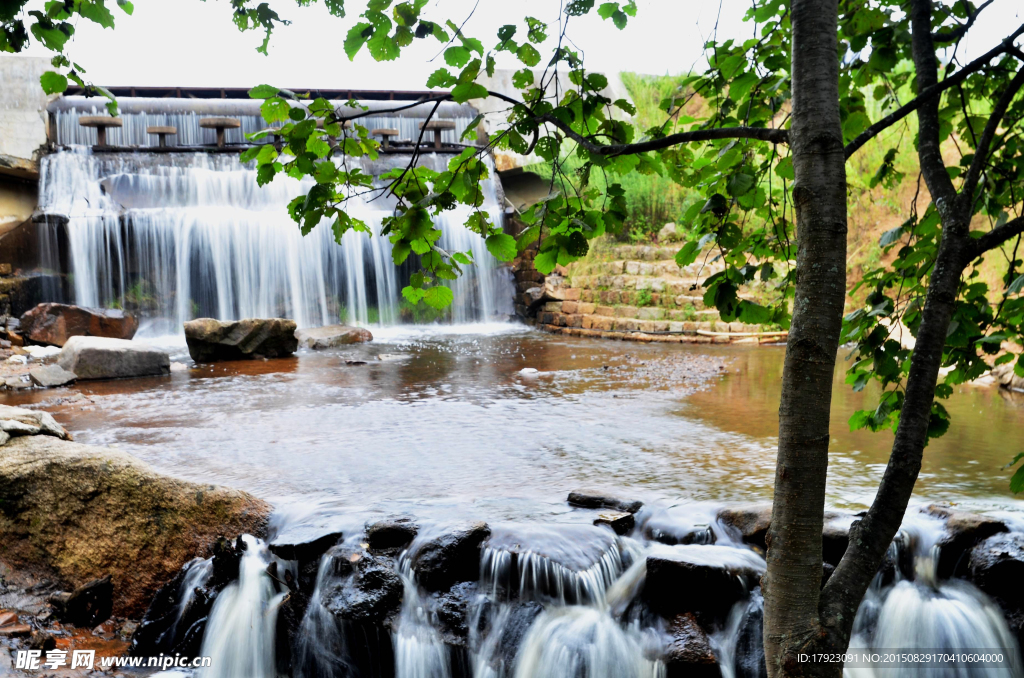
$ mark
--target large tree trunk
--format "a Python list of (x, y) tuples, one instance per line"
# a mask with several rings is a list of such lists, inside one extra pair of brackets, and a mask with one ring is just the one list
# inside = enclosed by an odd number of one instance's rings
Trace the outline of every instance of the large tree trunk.
[(822, 631), (819, 619), (819, 592), (822, 573), (822, 530), (828, 457), (831, 395), (845, 299), (847, 219), (845, 162), (838, 93), (838, 0), (795, 0), (791, 1), (793, 110), (790, 142), (795, 178), (793, 197), (796, 210), (798, 250), (797, 275), (792, 325), (788, 339), (779, 416), (779, 441), (772, 522), (768, 535), (767, 571), (762, 581), (765, 607), (764, 643), (769, 677), (838, 674), (839, 668), (799, 663), (797, 654), (821, 643)]

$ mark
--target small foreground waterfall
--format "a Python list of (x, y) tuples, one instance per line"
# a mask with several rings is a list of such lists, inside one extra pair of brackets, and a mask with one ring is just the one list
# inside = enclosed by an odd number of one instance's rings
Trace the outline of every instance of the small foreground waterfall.
[[(185, 655), (210, 655), (213, 665), (194, 674), (195, 678), (288, 676), (302, 678), (765, 678), (762, 599), (758, 582), (765, 569), (762, 538), (748, 516), (737, 520), (701, 505), (640, 510), (632, 527), (614, 532), (603, 524), (437, 523), (420, 526), (405, 516), (370, 522), (353, 516), (347, 537), (336, 531), (319, 538), (300, 528), (301, 539), (289, 539), (285, 529), (266, 544), (249, 536), (208, 561), (195, 561), (165, 588), (175, 591), (183, 608), (194, 598), (213, 600), (201, 645)], [(971, 582), (939, 573), (983, 549), (999, 554), (999, 544), (1024, 542), (1024, 535), (999, 525), (995, 546), (976, 537), (958, 544), (951, 522), (912, 509), (857, 614), (851, 651), (880, 658), (892, 653), (937, 653), (954, 659), (914, 665), (883, 659), (848, 661), (844, 670), (848, 678), (920, 676), (1022, 678), (1020, 651), (1003, 609)], [(827, 524), (826, 551), (826, 569), (843, 549), (853, 515), (845, 516), (839, 533)], [(239, 562), (237, 580), (228, 584), (214, 582), (220, 562)], [(171, 629), (163, 649), (184, 648)], [(979, 653), (994, 657), (987, 663), (960, 658)], [(166, 617), (174, 623), (183, 613), (173, 608)]]
[[(42, 236), (43, 269), (71, 271), (71, 301), (84, 306), (129, 308), (148, 318), (167, 322), (157, 333), (180, 333), (182, 322), (201, 316), (229, 319), (252, 317), (288, 317), (305, 327), (341, 322), (388, 325), (401, 321), (401, 290), (412, 271), (409, 267), (395, 268), (389, 240), (379, 235), (383, 218), (394, 212), (394, 199), (352, 198), (347, 209), (370, 226), (373, 235), (351, 232), (337, 245), (326, 221), (304, 237), (286, 212), (288, 202), (315, 184), (280, 176), (264, 188), (257, 185), (254, 165), (240, 163), (236, 153), (134, 150), (94, 152), (89, 146), (69, 145), (42, 159), (40, 180), (40, 210), (46, 222)], [(486, 249), (482, 238), (463, 226), (469, 212), (459, 209), (439, 216), (444, 235), (439, 245), (449, 251), (470, 252), (474, 262), (452, 286), (455, 297), (450, 319), (458, 323), (486, 321), (510, 314), (513, 294), (510, 276)], [(78, 110), (56, 112), (57, 124), (65, 143), (82, 144), (93, 130), (77, 126)], [(138, 144), (154, 115), (124, 112), (126, 141)], [(347, 159), (375, 176), (408, 161), (408, 154), (391, 154), (376, 161)], [(492, 168), (492, 178), (485, 182), (485, 209), (498, 225), (503, 216)], [(175, 114), (180, 137), (203, 141), (196, 115)], [(415, 120), (376, 116), (366, 123), (415, 129)], [(451, 154), (424, 154), (419, 163), (445, 169)], [(258, 116), (242, 116), (245, 127), (257, 127)]]
[(238, 581), (225, 588), (216, 599), (209, 617), (208, 625), (202, 644), (201, 655), (211, 657), (211, 666), (200, 671), (201, 678), (272, 678), (276, 675), (275, 656), (275, 638), (277, 609), (286, 594), (277, 592), (267, 570), (271, 557), (264, 543), (250, 536), (244, 536), (245, 549), (240, 560)]

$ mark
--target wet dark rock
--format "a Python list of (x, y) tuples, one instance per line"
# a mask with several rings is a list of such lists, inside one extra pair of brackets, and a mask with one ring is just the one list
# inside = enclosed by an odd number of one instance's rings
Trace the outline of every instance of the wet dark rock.
[(110, 618), (113, 604), (113, 594), (114, 588), (111, 575), (90, 581), (78, 587), (72, 593), (58, 593), (50, 597), (49, 601), (58, 619), (65, 623), (80, 627), (94, 627)]
[(847, 549), (849, 542), (849, 534), (851, 526), (855, 518), (852, 514), (832, 511), (826, 511), (824, 521), (822, 537), (823, 561), (836, 567)]
[(767, 672), (764, 653), (763, 640), (763, 600), (760, 589), (755, 589), (747, 602), (741, 604), (745, 607), (736, 638), (734, 657), (733, 674), (735, 678), (767, 678)]
[(338, 546), (327, 553), (333, 559), (335, 579), (321, 593), (323, 604), (328, 611), (346, 621), (382, 623), (399, 612), (403, 594), (403, 585), (400, 577), (395, 571), (391, 560), (376, 556), (360, 549)]
[(643, 523), (643, 536), (649, 540), (668, 545), (687, 544), (716, 544), (717, 536), (714, 529), (710, 523), (713, 518), (693, 512), (691, 509), (679, 510), (683, 507), (674, 507), (653, 512)]
[(480, 549), (482, 544), (490, 535), (490, 528), (483, 522), (463, 524), (449, 529), (442, 534), (420, 544), (413, 555), (413, 567), (418, 583), (429, 591), (440, 591), (450, 588), (455, 582), (474, 581), (479, 577)]
[(35, 385), (46, 388), (54, 388), (71, 384), (77, 380), (77, 375), (55, 364), (51, 364), (34, 368), (29, 371), (29, 376), (31, 380)]
[(728, 507), (722, 510), (716, 515), (719, 522), (737, 532), (744, 543), (750, 544), (766, 550), (765, 540), (771, 523), (772, 503), (761, 503)]
[(42, 630), (33, 631), (27, 643), (29, 650), (38, 650), (43, 652), (47, 652), (56, 649), (56, 640), (52, 634)]
[(688, 612), (676, 616), (669, 625), (668, 632), (671, 638), (664, 657), (667, 678), (718, 678), (721, 674), (720, 667), (712, 649), (707, 635), (698, 623), (696, 617)]
[(56, 303), (43, 303), (21, 315), (21, 332), (23, 337), (35, 343), (64, 346), (72, 336), (95, 336), (129, 340), (133, 338), (138, 328), (138, 320), (130, 313), (121, 310), (89, 308)]
[(411, 518), (402, 517), (381, 520), (367, 525), (366, 530), (367, 541), (371, 550), (376, 551), (390, 551), (402, 549), (409, 545), (418, 533), (419, 527)]
[(636, 500), (629, 500), (594, 491), (584, 490), (576, 490), (569, 493), (567, 500), (571, 506), (582, 508), (599, 509), (611, 509), (634, 514), (642, 508), (643, 502)]
[(58, 356), (57, 363), (61, 368), (75, 374), (79, 380), (123, 378), (166, 375), (170, 373), (170, 360), (167, 352), (153, 347), (131, 341), (113, 338), (86, 336), (76, 336), (69, 339)]
[(995, 534), (1008, 532), (1007, 526), (1001, 521), (990, 517), (931, 504), (923, 511), (928, 515), (945, 519), (946, 535), (939, 543), (940, 548), (939, 559), (937, 566), (937, 576), (941, 579), (962, 575), (966, 572), (971, 549), (977, 544)]
[(299, 346), (315, 350), (319, 350), (372, 341), (373, 337), (369, 331), (363, 328), (341, 325), (330, 325), (322, 327), (296, 330), (295, 336)]
[(659, 550), (647, 558), (647, 574), (641, 596), (653, 611), (666, 618), (672, 618), (681, 613), (692, 612), (702, 619), (725, 619), (734, 603), (746, 597), (748, 591), (758, 584), (764, 566), (754, 554), (748, 551), (721, 546), (677, 546)]
[(268, 546), (269, 550), (277, 556), (285, 560), (295, 560), (301, 562), (306, 562), (319, 559), (326, 551), (340, 542), (343, 536), (342, 532), (319, 526), (299, 526), (290, 529), (286, 529), (276, 536)]
[(433, 602), (433, 610), (440, 626), (441, 631), (447, 643), (454, 645), (465, 646), (469, 633), (469, 612), (470, 604), (478, 594), (477, 582), (463, 582), (455, 585), (447, 591), (437, 595)]
[(968, 563), (968, 579), (986, 593), (999, 601), (1004, 608), (1017, 609), (1024, 607), (1024, 533), (1000, 533), (987, 538), (971, 550)]
[(617, 535), (624, 535), (630, 532), (635, 526), (635, 518), (634, 514), (625, 512), (607, 512), (599, 515), (594, 521), (594, 525), (608, 525)]
[(299, 345), (295, 336), (296, 324), (293, 320), (275, 318), (271, 319), (247, 319), (235, 321), (221, 321), (210, 318), (201, 318), (184, 323), (186, 340), (192, 359), (198, 363), (237, 360), (284, 357), (293, 354)]

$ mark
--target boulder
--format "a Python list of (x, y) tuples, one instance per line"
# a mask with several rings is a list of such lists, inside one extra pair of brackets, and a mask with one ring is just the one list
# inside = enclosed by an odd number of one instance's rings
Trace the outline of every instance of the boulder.
[(334, 578), (321, 593), (321, 601), (327, 610), (341, 619), (352, 622), (363, 622), (382, 623), (397, 614), (401, 606), (403, 594), (403, 586), (400, 576), (395, 572), (392, 559), (375, 556), (365, 551), (344, 546), (337, 546), (329, 552), (334, 570)]
[(72, 336), (94, 336), (129, 340), (133, 338), (138, 328), (138, 320), (130, 313), (121, 310), (88, 308), (56, 303), (43, 303), (21, 315), (21, 330), (22, 336), (36, 343), (64, 346)]
[(718, 678), (722, 674), (707, 635), (698, 623), (695, 616), (689, 613), (684, 613), (676, 616), (669, 625), (668, 631), (670, 638), (664, 659), (666, 667), (666, 678)]
[(299, 525), (289, 529), (287, 528), (275, 537), (268, 545), (268, 549), (277, 556), (285, 560), (294, 560), (300, 563), (317, 560), (328, 550), (340, 542), (343, 536), (343, 532), (324, 527)]
[(647, 574), (641, 596), (653, 611), (668, 619), (689, 611), (702, 619), (724, 619), (735, 603), (743, 598), (758, 582), (765, 569), (764, 561), (750, 550), (723, 546), (697, 545), (656, 547), (647, 558)]
[(968, 563), (968, 578), (983, 591), (1001, 602), (1017, 608), (1024, 607), (1024, 532), (995, 534), (982, 541), (971, 550)]
[(39, 435), (52, 436), (66, 441), (71, 437), (64, 428), (54, 420), (50, 413), (3, 405), (0, 405), (0, 445), (4, 444), (12, 438), (18, 436), (32, 436)]
[(633, 514), (640, 510), (643, 505), (642, 501), (625, 499), (599, 492), (587, 490), (577, 490), (569, 493), (567, 500), (570, 505), (575, 507), (597, 509), (611, 509)]
[(53, 388), (67, 385), (77, 381), (77, 375), (55, 364), (51, 364), (31, 369), (29, 375), (32, 382), (38, 386), (49, 388)]
[(369, 331), (363, 328), (348, 326), (339, 324), (298, 330), (294, 333), (300, 347), (319, 350), (372, 341), (373, 337)]
[(373, 551), (389, 551), (401, 549), (409, 545), (418, 533), (418, 525), (409, 518), (403, 517), (385, 519), (367, 525), (365, 529), (369, 548)]
[(57, 363), (61, 368), (75, 374), (79, 380), (102, 379), (166, 375), (170, 373), (170, 361), (168, 353), (153, 347), (127, 340), (101, 337), (83, 336), (76, 336), (70, 338), (59, 355)]
[(946, 535), (939, 542), (940, 549), (936, 572), (937, 576), (942, 579), (963, 575), (967, 567), (968, 554), (975, 545), (995, 534), (1008, 532), (1008, 528), (1002, 521), (982, 515), (934, 504), (926, 507), (924, 513), (945, 520)]
[(197, 362), (207, 362), (284, 357), (293, 354), (299, 345), (295, 336), (296, 322), (285, 319), (247, 319), (235, 321), (221, 321), (210, 318), (201, 318), (183, 323), (190, 356)]
[(663, 243), (675, 242), (682, 239), (677, 229), (676, 224), (671, 222), (666, 224), (663, 228), (659, 230), (658, 237), (658, 241)]
[(446, 589), (457, 583), (478, 580), (480, 569), (480, 547), (490, 535), (490, 529), (483, 521), (459, 525), (449, 529), (438, 536), (423, 542), (416, 549), (412, 556), (412, 566), (419, 584), (429, 591), (438, 591)]
[(113, 587), (112, 611), (119, 616), (141, 616), (155, 591), (193, 557), (206, 554), (217, 535), (262, 534), (271, 507), (244, 492), (178, 480), (157, 474), (148, 465), (120, 450), (72, 443), (50, 434), (14, 438), (0, 450), (0, 557), (8, 566), (50, 577), (74, 587), (110, 574)]
[(1014, 370), (1014, 362), (994, 367), (990, 374), (1000, 387), (1010, 390), (1024, 391), (1024, 377), (1017, 376)]
[(465, 647), (469, 635), (470, 629), (470, 608), (472, 601), (478, 597), (478, 587), (477, 582), (464, 582), (455, 585), (445, 592), (432, 599), (432, 608), (433, 615), (437, 620), (446, 644)]
[(718, 521), (731, 529), (741, 537), (744, 543), (754, 545), (762, 549), (766, 549), (766, 536), (771, 523), (772, 509), (772, 503), (760, 503), (728, 507), (721, 510), (717, 515)]
[(624, 535), (630, 532), (635, 526), (635, 517), (632, 513), (622, 512), (608, 512), (599, 515), (594, 521), (595, 526), (606, 525), (612, 529), (617, 535)]
[(71, 593), (58, 593), (51, 596), (49, 601), (55, 612), (56, 617), (61, 621), (74, 626), (92, 628), (110, 618), (112, 610), (113, 583), (110, 574), (101, 578), (93, 580), (78, 587)]

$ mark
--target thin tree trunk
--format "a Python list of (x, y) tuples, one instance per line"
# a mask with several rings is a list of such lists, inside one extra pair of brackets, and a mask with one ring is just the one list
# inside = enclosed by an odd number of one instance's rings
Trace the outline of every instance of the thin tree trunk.
[(792, 325), (788, 339), (779, 416), (779, 442), (772, 521), (768, 536), (767, 571), (762, 581), (765, 606), (764, 640), (768, 673), (770, 677), (838, 674), (839, 668), (801, 663), (796, 655), (822, 642), (822, 630), (819, 619), (819, 592), (822, 573), (822, 531), (828, 458), (831, 395), (845, 299), (847, 219), (845, 162), (838, 92), (838, 0), (795, 0), (791, 1), (793, 111), (790, 138), (795, 179), (793, 193), (797, 222), (797, 275)]

